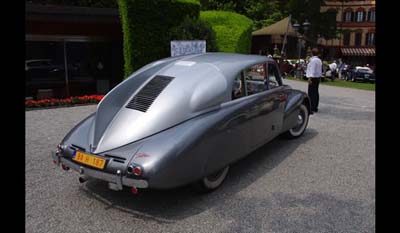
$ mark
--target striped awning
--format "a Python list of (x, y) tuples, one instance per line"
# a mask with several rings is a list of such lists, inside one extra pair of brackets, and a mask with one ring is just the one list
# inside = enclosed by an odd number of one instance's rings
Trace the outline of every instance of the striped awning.
[(343, 56), (375, 56), (375, 48), (341, 48), (341, 52)]

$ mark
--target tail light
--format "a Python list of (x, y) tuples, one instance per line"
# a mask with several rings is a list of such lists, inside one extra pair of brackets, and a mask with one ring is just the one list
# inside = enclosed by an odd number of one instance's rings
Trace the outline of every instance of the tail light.
[(142, 170), (140, 166), (130, 165), (129, 165), (127, 169), (127, 173), (130, 174), (134, 174), (136, 176), (140, 176), (142, 174)]
[(137, 176), (140, 176), (142, 173), (142, 171), (140, 167), (135, 167), (133, 171), (133, 174)]

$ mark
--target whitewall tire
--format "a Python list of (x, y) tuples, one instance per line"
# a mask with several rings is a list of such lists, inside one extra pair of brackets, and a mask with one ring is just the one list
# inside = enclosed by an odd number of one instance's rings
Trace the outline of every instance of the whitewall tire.
[(221, 186), (221, 185), (225, 179), (229, 170), (229, 166), (226, 166), (226, 167), (210, 175), (203, 178), (196, 184), (196, 189), (197, 187), (198, 191), (205, 192), (213, 191), (214, 190)]
[(297, 138), (301, 136), (304, 132), (308, 124), (309, 116), (309, 111), (307, 107), (303, 104), (302, 104), (299, 109), (299, 112), (297, 118), (297, 125), (287, 131), (287, 136), (290, 138)]

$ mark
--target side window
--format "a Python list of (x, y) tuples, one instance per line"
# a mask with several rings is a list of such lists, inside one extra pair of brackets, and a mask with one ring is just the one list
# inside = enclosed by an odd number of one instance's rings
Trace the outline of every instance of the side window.
[(234, 82), (232, 86), (232, 100), (240, 98), (246, 95), (244, 85), (244, 77), (242, 72), (241, 72), (235, 77)]
[(254, 65), (248, 68), (247, 68), (243, 71), (245, 79), (245, 83), (247, 91), (248, 96), (249, 95), (261, 92), (265, 90), (266, 90), (265, 81), (265, 80), (267, 73), (266, 67), (266, 63), (262, 63), (260, 64)]
[(280, 75), (276, 65), (273, 63), (268, 63), (268, 69), (267, 76), (268, 84), (269, 88), (275, 88), (282, 85), (282, 83)]

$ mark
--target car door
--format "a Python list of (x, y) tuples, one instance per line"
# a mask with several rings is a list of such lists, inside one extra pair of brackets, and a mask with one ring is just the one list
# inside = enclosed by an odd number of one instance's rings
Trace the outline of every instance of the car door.
[(252, 150), (267, 142), (271, 137), (272, 139), (273, 132), (277, 130), (277, 126), (274, 120), (277, 114), (276, 113), (279, 107), (279, 102), (278, 98), (279, 94), (279, 89), (270, 89), (249, 97), (253, 99), (249, 104), (247, 112), (247, 124), (243, 128), (243, 133), (249, 134), (248, 148)]
[[(245, 148), (247, 152), (253, 150), (266, 142), (275, 136), (282, 126), (282, 119), (279, 119), (283, 112), (283, 107), (284, 107), (282, 95), (284, 95), (282, 83), (277, 69), (275, 64), (271, 65), (266, 63), (262, 63), (251, 67), (243, 71), (245, 78), (245, 86), (247, 89), (246, 97), (242, 98), (247, 102), (241, 113), (242, 123), (237, 128), (237, 134), (241, 135), (242, 141), (241, 143)], [(277, 83), (277, 86), (271, 86), (267, 81), (271, 71)], [(269, 66), (272, 71), (266, 70)]]
[(243, 86), (242, 95), (232, 100), (221, 105), (221, 110), (224, 116), (219, 125), (209, 139), (212, 143), (212, 151), (216, 152), (219, 156), (210, 156), (209, 158), (207, 170), (212, 170), (220, 167), (224, 164), (232, 162), (246, 155), (255, 149), (261, 146), (278, 134), (282, 125), (282, 119), (284, 105), (282, 101), (283, 85), (269, 87), (264, 84), (267, 77), (267, 63), (260, 64), (256, 67), (250, 67), (242, 72), (242, 76)]
[(267, 140), (271, 140), (280, 134), (282, 130), (283, 123), (284, 109), (287, 98), (287, 93), (284, 88), (280, 72), (275, 62), (270, 61), (268, 63), (267, 82), (270, 84), (268, 85), (271, 91), (272, 91), (270, 97), (273, 102), (273, 106), (268, 120), (269, 120), (271, 125), (271, 129), (269, 132)]

